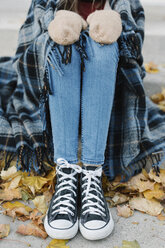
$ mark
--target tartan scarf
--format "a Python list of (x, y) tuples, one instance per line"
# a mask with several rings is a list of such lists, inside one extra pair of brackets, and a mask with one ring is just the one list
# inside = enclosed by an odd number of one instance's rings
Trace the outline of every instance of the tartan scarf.
[[(50, 92), (46, 74), (46, 62), (50, 51), (57, 45), (50, 38), (48, 34), (48, 26), (58, 8), (58, 0), (32, 0), (32, 2), (26, 19), (19, 32), (18, 46), (14, 57), (6, 57), (0, 58), (0, 155), (0, 159), (5, 161), (5, 170), (9, 167), (14, 160), (18, 169), (30, 172), (32, 169), (36, 174), (45, 175), (54, 165), (53, 161), (52, 138), (48, 103), (48, 99)], [(122, 175), (122, 180), (127, 180), (137, 173), (149, 163), (158, 171), (159, 166), (164, 159), (165, 149), (165, 113), (158, 109), (145, 94), (143, 83), (145, 72), (143, 65), (142, 48), (144, 37), (144, 11), (139, 0), (110, 0), (109, 3), (113, 9), (120, 13), (122, 19), (123, 29), (122, 33), (118, 41), (120, 52), (120, 57), (117, 75), (115, 94), (105, 153), (105, 162), (103, 166), (104, 171), (109, 180), (113, 180), (116, 175)], [(77, 47), (80, 53), (82, 62), (82, 66), (85, 66), (86, 55), (83, 40), (77, 41)], [(70, 51), (70, 46), (66, 46), (62, 55), (62, 59), (64, 63), (71, 62)]]

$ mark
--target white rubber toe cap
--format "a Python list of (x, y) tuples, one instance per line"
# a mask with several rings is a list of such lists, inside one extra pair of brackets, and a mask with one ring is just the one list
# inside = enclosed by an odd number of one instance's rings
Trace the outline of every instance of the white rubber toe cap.
[(106, 225), (106, 222), (102, 221), (94, 220), (93, 221), (89, 221), (84, 224), (84, 225), (86, 228), (94, 230), (102, 228)]
[(73, 225), (72, 222), (71, 222), (67, 220), (58, 219), (60, 220), (55, 220), (51, 222), (50, 221), (50, 226), (54, 227), (52, 228), (61, 229), (65, 229), (69, 228)]

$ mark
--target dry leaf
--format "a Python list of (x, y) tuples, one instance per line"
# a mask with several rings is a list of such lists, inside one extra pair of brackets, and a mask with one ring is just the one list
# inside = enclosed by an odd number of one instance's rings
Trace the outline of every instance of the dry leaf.
[(165, 106), (164, 106), (160, 104), (156, 105), (161, 109), (159, 110), (165, 111)]
[(110, 200), (111, 206), (116, 206), (116, 205), (124, 203), (128, 201), (129, 199), (130, 198), (126, 195), (119, 193), (121, 192), (116, 192), (112, 199)]
[(50, 191), (46, 191), (42, 194), (45, 196), (45, 200), (48, 204), (51, 200), (53, 195)]
[(7, 201), (12, 201), (14, 199), (21, 199), (22, 197), (20, 189), (16, 188), (18, 189), (10, 189), (0, 190), (0, 200)]
[(136, 197), (138, 198), (132, 198), (129, 202), (130, 207), (133, 209), (134, 209), (150, 214), (148, 215), (156, 216), (160, 214), (163, 209), (163, 207), (158, 201), (153, 199), (149, 200), (141, 197)]
[(13, 203), (9, 202), (7, 202), (2, 205), (4, 209), (5, 208), (7, 210), (11, 210), (15, 208), (21, 208), (21, 207), (25, 209), (27, 212), (31, 212), (32, 210), (32, 208), (28, 207), (30, 206), (27, 206), (24, 204), (20, 202), (17, 201)]
[(46, 239), (47, 235), (48, 237), (47, 233), (38, 226), (34, 225), (33, 223), (29, 223), (29, 224), (25, 226), (26, 225), (20, 225), (17, 230), (17, 233), (24, 235), (32, 235), (38, 237), (42, 237), (40, 238)]
[(145, 68), (146, 72), (151, 73), (158, 73), (159, 71), (158, 66), (152, 62), (147, 63), (149, 64), (145, 64)]
[(164, 96), (160, 93), (156, 93), (158, 94), (153, 94), (150, 98), (153, 102), (157, 104), (161, 101), (164, 100)]
[(10, 225), (8, 224), (0, 224), (0, 239), (1, 239), (8, 236), (10, 231)]
[(126, 205), (120, 206), (118, 204), (117, 208), (117, 212), (118, 210), (117, 215), (120, 216), (127, 218), (133, 215), (134, 212), (133, 212), (129, 206), (130, 205)]
[(164, 192), (162, 188), (161, 190), (162, 186), (159, 184), (157, 182), (154, 186), (154, 190), (147, 190), (144, 192), (143, 193), (144, 197), (149, 200), (155, 198), (159, 200), (163, 200), (165, 197), (165, 192)]
[(41, 226), (39, 225), (43, 223), (43, 219), (45, 215), (41, 215), (40, 212), (36, 209), (35, 208), (31, 214), (30, 213), (30, 218), (35, 225), (39, 226)]
[(28, 219), (27, 217), (29, 214), (30, 213), (26, 211), (25, 208), (21, 207), (17, 208), (15, 208), (11, 210), (8, 210), (4, 211), (3, 215), (4, 214), (7, 215), (13, 218), (13, 220), (17, 217), (15, 216), (19, 216), (19, 218), (23, 216), (22, 220), (24, 220), (24, 221)]
[(53, 239), (46, 248), (69, 248), (69, 246), (66, 246), (66, 242), (67, 244), (68, 240), (61, 240)]
[(143, 173), (141, 173), (137, 175), (132, 177), (127, 183), (127, 185), (130, 190), (134, 190), (134, 191), (136, 190), (140, 192), (142, 192), (149, 189), (153, 190), (154, 189), (154, 185), (155, 183), (148, 180)]
[(17, 172), (16, 166), (14, 166), (10, 167), (7, 171), (3, 170), (1, 172), (1, 178), (4, 180), (9, 180), (7, 179), (11, 178), (11, 176)]
[(38, 196), (34, 198), (36, 199), (32, 200), (35, 206), (41, 213), (45, 214), (48, 208), (47, 204), (46, 203), (45, 196), (44, 195), (42, 196)]
[(163, 86), (161, 93), (164, 97), (165, 100), (165, 88)]
[(123, 240), (122, 243), (122, 247), (120, 248), (140, 248), (140, 245), (139, 244), (136, 240), (132, 241)]
[(22, 183), (26, 186), (27, 186), (31, 189), (32, 193), (35, 193), (36, 190), (37, 192), (41, 190), (41, 189), (48, 181), (49, 180), (43, 177), (37, 176), (28, 176), (23, 178), (22, 179)]
[(151, 170), (149, 173), (149, 176), (151, 180), (153, 180), (158, 183), (162, 183), (163, 186), (165, 186), (165, 170), (164, 169), (160, 169), (160, 171), (159, 176), (156, 175), (154, 171), (155, 170)]
[(160, 214), (156, 217), (161, 221), (165, 221), (165, 216), (161, 214)]

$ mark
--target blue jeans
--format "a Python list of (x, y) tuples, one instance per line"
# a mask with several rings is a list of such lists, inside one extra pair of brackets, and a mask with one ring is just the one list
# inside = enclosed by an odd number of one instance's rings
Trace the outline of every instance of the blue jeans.
[[(79, 121), (81, 117), (81, 142), (82, 146), (81, 157), (81, 162), (88, 164), (103, 164), (108, 132), (114, 96), (116, 78), (119, 56), (118, 46), (117, 42), (110, 45), (100, 45), (87, 36), (86, 39), (85, 50), (88, 56), (88, 60), (85, 60), (85, 71), (82, 76), (82, 88), (81, 85), (81, 62), (80, 55), (76, 48), (75, 44), (72, 45), (72, 54), (71, 63), (66, 65), (61, 62), (59, 51), (56, 47), (49, 53), (49, 59), (47, 64), (50, 87), (52, 93), (49, 97), (49, 104), (52, 130), (54, 149), (54, 161), (56, 162), (58, 158), (64, 158), (70, 163), (78, 163), (78, 147)], [(60, 46), (61, 52), (64, 47)]]

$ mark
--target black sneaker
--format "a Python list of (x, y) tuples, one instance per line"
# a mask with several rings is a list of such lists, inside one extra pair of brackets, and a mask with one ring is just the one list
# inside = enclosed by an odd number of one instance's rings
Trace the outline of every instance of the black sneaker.
[(57, 181), (54, 194), (51, 201), (48, 211), (45, 218), (44, 225), (46, 231), (49, 236), (54, 239), (69, 239), (73, 238), (76, 234), (78, 230), (77, 204), (78, 181), (78, 175), (81, 171), (81, 167), (77, 165), (73, 164), (69, 164), (65, 159), (60, 158), (57, 160), (56, 175)]
[(80, 184), (81, 190), (81, 212), (79, 226), (80, 231), (84, 238), (85, 238), (89, 240), (97, 240), (105, 238), (110, 235), (114, 227), (114, 222), (113, 220), (103, 193), (102, 186), (102, 167), (90, 166), (84, 166), (82, 169), (81, 180)]

